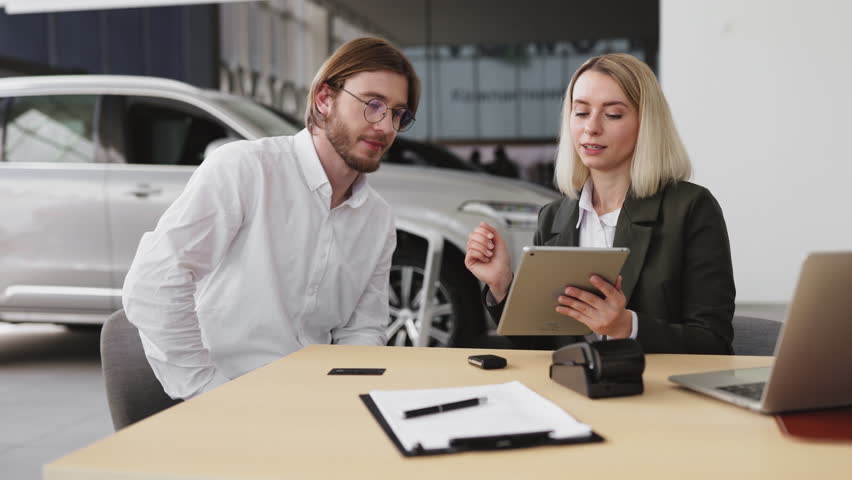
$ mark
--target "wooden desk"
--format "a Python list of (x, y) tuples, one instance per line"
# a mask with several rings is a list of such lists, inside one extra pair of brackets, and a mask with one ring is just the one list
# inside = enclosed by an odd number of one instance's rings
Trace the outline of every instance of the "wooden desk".
[[(152, 479), (362, 479), (390, 478), (415, 479), (515, 479), (535, 476), (537, 480), (549, 478), (760, 479), (852, 478), (852, 445), (805, 443), (783, 437), (772, 418), (679, 389), (666, 380), (670, 374), (771, 364), (771, 357), (648, 355), (643, 396), (596, 400), (587, 399), (548, 379), (549, 352), (507, 350), (496, 352), (509, 360), (507, 369), (487, 371), (466, 364), (468, 354), (495, 352), (485, 350), (315, 345), (306, 348), (206, 394), (172, 408), (45, 466), (45, 480)], [(516, 379), (555, 402), (606, 438), (605, 443), (409, 458), (402, 457), (357, 396), (374, 389), (430, 388), (506, 382)], [(384, 376), (326, 376), (332, 367), (387, 367)]]

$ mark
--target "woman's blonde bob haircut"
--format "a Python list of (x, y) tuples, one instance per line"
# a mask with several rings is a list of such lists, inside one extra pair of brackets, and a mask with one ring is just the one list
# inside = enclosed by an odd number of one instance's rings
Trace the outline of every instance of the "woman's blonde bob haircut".
[(313, 81), (308, 95), (304, 119), (309, 131), (315, 125), (323, 127), (323, 116), (316, 108), (316, 96), (323, 84), (327, 84), (336, 92), (342, 87), (347, 79), (361, 72), (386, 70), (404, 75), (408, 82), (408, 89), (407, 108), (416, 115), (420, 97), (420, 81), (412, 65), (399, 49), (383, 39), (374, 37), (362, 37), (350, 41), (341, 46), (331, 57), (326, 60), (317, 73)]
[(609, 54), (589, 59), (576, 71), (566, 91), (562, 113), (560, 136), (555, 171), (555, 181), (562, 193), (571, 198), (577, 198), (591, 172), (582, 162), (574, 147), (570, 127), (572, 113), (574, 85), (579, 77), (587, 71), (599, 72), (607, 75), (616, 81), (639, 114), (639, 130), (631, 164), (631, 191), (636, 198), (645, 198), (653, 195), (669, 184), (688, 179), (691, 174), (691, 165), (688, 155), (676, 130), (668, 104), (653, 72), (645, 63), (628, 54)]

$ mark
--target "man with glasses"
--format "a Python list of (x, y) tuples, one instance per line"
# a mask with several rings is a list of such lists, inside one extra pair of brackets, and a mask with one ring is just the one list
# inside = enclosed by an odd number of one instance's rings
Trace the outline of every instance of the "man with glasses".
[(397, 48), (378, 38), (360, 38), (344, 44), (324, 63), (311, 85), (305, 116), (307, 128), (295, 135), (229, 143), (216, 150), (195, 172), (181, 195), (162, 217), (154, 231), (144, 234), (124, 285), (123, 303), (128, 318), (139, 330), (147, 358), (166, 392), (173, 398), (190, 398), (311, 343), (383, 345), (388, 317), (388, 278), (396, 237), (390, 206), (368, 185), (365, 174), (374, 171), (398, 132), (408, 130), (414, 121), (420, 94), (419, 80), (410, 63)]

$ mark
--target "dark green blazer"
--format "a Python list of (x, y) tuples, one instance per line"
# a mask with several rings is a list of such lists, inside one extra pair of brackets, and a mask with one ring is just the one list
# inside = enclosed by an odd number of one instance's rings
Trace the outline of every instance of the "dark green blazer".
[[(627, 299), (627, 308), (637, 313), (638, 321), (637, 339), (646, 353), (681, 353), (732, 354), (733, 322), (735, 291), (729, 241), (725, 222), (718, 202), (706, 188), (687, 182), (680, 182), (665, 188), (650, 198), (638, 199), (629, 194), (618, 218), (614, 240), (614, 247), (629, 247), (630, 253), (622, 270), (624, 293)], [(579, 237), (577, 226), (579, 211), (577, 199), (564, 198), (542, 207), (533, 244), (551, 246), (578, 246)], [(523, 348), (556, 348), (565, 341), (564, 337), (510, 337), (514, 344)], [(493, 319), (499, 321), (504, 304), (487, 307)]]

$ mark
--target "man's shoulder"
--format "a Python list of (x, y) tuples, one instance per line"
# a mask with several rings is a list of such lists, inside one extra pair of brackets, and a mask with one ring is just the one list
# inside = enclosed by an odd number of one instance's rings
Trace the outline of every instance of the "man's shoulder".
[(218, 157), (223, 157), (235, 159), (260, 159), (271, 155), (276, 156), (293, 152), (293, 137), (289, 136), (280, 136), (276, 137), (267, 137), (250, 140), (237, 140), (223, 145), (213, 152), (213, 156)]
[(208, 168), (223, 169), (230, 171), (238, 170), (243, 172), (256, 171), (266, 172), (270, 168), (280, 165), (282, 158), (286, 158), (293, 154), (292, 137), (283, 136), (279, 137), (268, 137), (251, 140), (239, 140), (227, 143), (216, 149), (202, 164)]
[(389, 216), (392, 216), (392, 207), (379, 192), (375, 190), (369, 182), (369, 179), (365, 183), (367, 194), (366, 202), (370, 205), (371, 208)]

